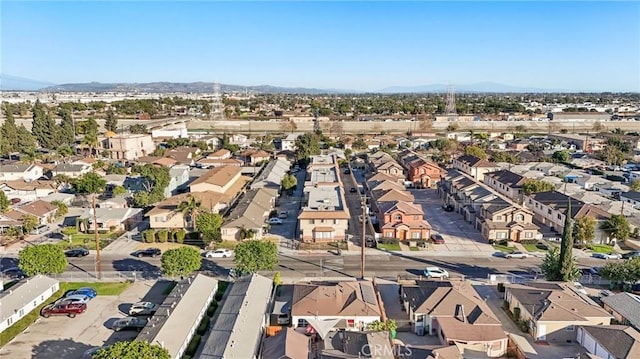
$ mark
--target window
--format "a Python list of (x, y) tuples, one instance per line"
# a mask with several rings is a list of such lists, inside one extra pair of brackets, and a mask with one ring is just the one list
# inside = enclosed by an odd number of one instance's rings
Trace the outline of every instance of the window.
[(506, 232), (497, 232), (496, 235), (498, 239), (506, 239), (507, 237)]
[(573, 332), (575, 329), (575, 325), (569, 325), (566, 327), (566, 331), (571, 332)]
[(320, 223), (325, 224), (326, 222), (326, 220), (325, 219), (321, 219), (320, 222)]
[(561, 215), (562, 214), (558, 213), (557, 218), (560, 219), (561, 219)]
[(314, 220), (312, 219), (310, 219), (309, 222), (309, 224), (314, 224)]
[(385, 236), (390, 238), (394, 237), (394, 235), (393, 231), (389, 231), (385, 233)]
[(9, 326), (13, 324), (13, 320), (10, 316), (7, 320), (7, 325)]
[(20, 309), (19, 311), (19, 315), (20, 317), (24, 316), (24, 309)]
[(338, 219), (334, 219), (334, 220), (333, 224), (335, 225), (339, 224), (339, 220)]
[(155, 219), (156, 222), (165, 222), (165, 217), (160, 216), (156, 216)]
[(547, 211), (550, 216), (552, 214), (552, 210), (551, 209), (547, 209), (549, 210)]
[(305, 319), (298, 319), (298, 325), (296, 326), (301, 327), (305, 327), (309, 324), (308, 323)]
[(420, 239), (421, 237), (421, 233), (419, 232), (413, 232), (412, 234), (412, 238), (415, 239)]
[(517, 222), (521, 222), (524, 221), (524, 216), (522, 214), (518, 214), (517, 216), (516, 214), (516, 220)]
[(396, 214), (395, 216), (394, 214), (394, 218), (396, 221), (400, 221), (402, 220), (402, 216), (400, 214)]
[(525, 232), (525, 238), (533, 238), (533, 233), (531, 232)]

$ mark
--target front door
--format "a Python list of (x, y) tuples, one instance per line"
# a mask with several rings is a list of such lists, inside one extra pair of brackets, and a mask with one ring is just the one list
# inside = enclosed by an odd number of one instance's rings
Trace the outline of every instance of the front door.
[(400, 241), (404, 241), (406, 238), (406, 230), (401, 230), (399, 231), (399, 235), (398, 237)]

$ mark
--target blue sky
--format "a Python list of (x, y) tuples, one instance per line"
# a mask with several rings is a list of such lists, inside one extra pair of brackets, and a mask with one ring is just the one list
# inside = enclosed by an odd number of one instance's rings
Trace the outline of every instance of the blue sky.
[(372, 91), (391, 86), (413, 86), (439, 83), (468, 84), (487, 81), (525, 87), (590, 91), (640, 91), (640, 2), (540, 1), (534, 2), (437, 2), (433, 1), (391, 2), (338, 1), (256, 2), (175, 1), (105, 2), (7, 1), (0, 2), (1, 22), (1, 73), (57, 83), (84, 82), (218, 81), (225, 84), (292, 86), (365, 90)]

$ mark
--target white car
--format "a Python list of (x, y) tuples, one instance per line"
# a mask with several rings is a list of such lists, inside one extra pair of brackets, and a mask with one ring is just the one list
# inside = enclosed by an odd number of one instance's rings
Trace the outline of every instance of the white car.
[(157, 304), (150, 302), (140, 302), (132, 304), (129, 310), (129, 316), (144, 315), (152, 315), (156, 312), (158, 308), (158, 304)]
[(274, 225), (281, 224), (283, 223), (282, 219), (275, 217), (274, 218), (270, 218), (268, 221), (269, 224)]
[(57, 301), (61, 303), (63, 302), (68, 303), (78, 303), (87, 304), (90, 300), (91, 298), (85, 295), (77, 294), (71, 294)]
[(524, 259), (529, 257), (530, 256), (526, 253), (519, 251), (514, 251), (516, 252), (508, 253), (505, 257), (509, 259), (513, 258), (517, 258)]
[(426, 267), (424, 271), (424, 275), (429, 278), (439, 278), (446, 279), (449, 277), (449, 273), (445, 270), (438, 267)]
[(595, 258), (608, 259), (621, 259), (622, 257), (623, 256), (617, 253), (594, 253), (591, 255)]
[(577, 282), (573, 282), (573, 285), (577, 292), (578, 291), (579, 293), (586, 294), (584, 295), (588, 294), (586, 290), (582, 285), (581, 283)]
[(205, 257), (208, 258), (225, 258), (233, 256), (233, 251), (228, 249), (216, 249), (218, 250), (213, 250), (205, 252)]

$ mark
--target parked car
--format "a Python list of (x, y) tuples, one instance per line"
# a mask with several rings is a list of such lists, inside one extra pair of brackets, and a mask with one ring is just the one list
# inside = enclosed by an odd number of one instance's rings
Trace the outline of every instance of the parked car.
[(149, 248), (142, 250), (137, 251), (133, 253), (133, 256), (140, 258), (141, 257), (155, 257), (161, 255), (162, 251), (158, 248), (152, 247), (154, 248)]
[(108, 346), (102, 346), (100, 347), (95, 347), (88, 349), (83, 353), (82, 358), (83, 359), (92, 359), (95, 354), (100, 350), (105, 348)]
[(77, 314), (81, 314), (85, 312), (88, 306), (84, 303), (72, 303), (62, 302), (60, 303), (49, 304), (41, 309), (41, 315), (46, 318), (50, 317), (52, 315), (66, 315), (70, 317), (70, 318), (74, 318)]
[(454, 207), (451, 205), (443, 205), (442, 207), (446, 212), (450, 212), (454, 211)]
[(72, 249), (65, 251), (65, 256), (70, 257), (83, 257), (89, 255), (89, 251), (87, 249), (83, 248), (74, 248), (76, 249)]
[(348, 168), (344, 170), (343, 173), (346, 174), (350, 174), (350, 170)]
[(88, 297), (91, 299), (96, 298), (97, 294), (96, 290), (90, 287), (81, 287), (69, 293), (69, 295), (83, 295)]
[(31, 231), (30, 234), (35, 235), (41, 234), (49, 229), (49, 226), (47, 225), (40, 225)]
[(357, 193), (358, 191), (355, 187), (351, 187), (350, 189), (350, 193)]
[(601, 271), (602, 267), (592, 267), (590, 268), (589, 269), (589, 274), (595, 276), (599, 276)]
[(549, 246), (543, 242), (537, 242), (536, 244), (536, 248), (544, 250), (548, 250), (549, 248)]
[(268, 223), (271, 225), (278, 225), (283, 224), (283, 223), (282, 219), (276, 217), (268, 219)]
[(133, 317), (122, 318), (117, 320), (113, 323), (112, 328), (115, 331), (130, 330), (134, 330), (141, 331), (145, 327), (149, 320), (143, 318)]
[(19, 267), (11, 267), (6, 269), (2, 270), (2, 275), (11, 279), (21, 279), (26, 277), (26, 276)]
[(623, 256), (617, 253), (594, 253), (593, 252), (592, 257), (596, 258), (607, 259), (621, 259), (622, 257)]
[(508, 259), (516, 258), (523, 259), (527, 258), (530, 256), (528, 254), (520, 251), (514, 251), (514, 252), (506, 254), (505, 258), (506, 257)]
[(640, 257), (640, 251), (633, 251), (623, 254), (622, 257), (624, 259), (632, 259), (638, 257)]
[(278, 218), (285, 219), (288, 217), (288, 212), (286, 211), (280, 211), (278, 215)]
[(438, 234), (432, 234), (430, 237), (433, 243), (436, 244), (444, 244), (445, 242), (445, 241), (442, 235)]
[(576, 290), (580, 293), (585, 294), (585, 295), (588, 294), (586, 290), (582, 284), (578, 282), (573, 282), (573, 285)]
[(72, 303), (84, 303), (84, 304), (88, 303), (91, 299), (90, 297), (85, 295), (79, 294), (73, 294), (73, 292), (69, 292), (65, 297), (58, 300), (58, 302), (63, 303), (61, 302)]
[(228, 249), (216, 249), (218, 250), (213, 250), (205, 252), (205, 257), (208, 258), (225, 258), (233, 256), (233, 251)]
[(156, 304), (151, 302), (145, 301), (147, 302), (140, 302), (132, 304), (129, 310), (129, 315), (131, 316), (142, 315), (153, 315), (157, 310), (159, 306)]
[(439, 278), (446, 279), (449, 277), (449, 273), (445, 270), (438, 267), (426, 267), (424, 271), (424, 275), (429, 278)]

